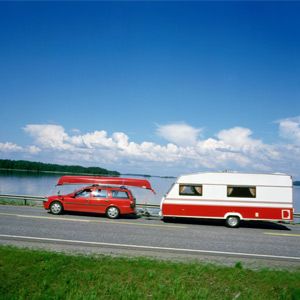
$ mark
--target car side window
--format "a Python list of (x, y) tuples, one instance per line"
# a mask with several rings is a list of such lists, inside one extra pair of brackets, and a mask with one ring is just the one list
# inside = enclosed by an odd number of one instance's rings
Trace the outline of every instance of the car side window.
[(92, 193), (93, 198), (94, 197), (101, 198), (107, 198), (107, 190), (99, 189), (98, 190), (94, 190)]
[(124, 199), (128, 199), (129, 197), (127, 192), (123, 191), (121, 191), (113, 190), (112, 193), (112, 197), (115, 198)]
[(75, 197), (78, 198), (86, 198), (90, 197), (91, 191), (90, 189), (85, 189), (87, 190), (83, 190), (77, 193)]

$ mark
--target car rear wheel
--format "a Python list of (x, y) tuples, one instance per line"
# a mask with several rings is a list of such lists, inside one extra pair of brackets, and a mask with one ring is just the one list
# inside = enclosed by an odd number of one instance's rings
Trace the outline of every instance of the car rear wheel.
[(240, 218), (237, 216), (228, 216), (226, 220), (226, 225), (231, 228), (235, 228), (239, 227), (240, 222)]
[(119, 217), (120, 213), (119, 209), (117, 207), (111, 206), (113, 207), (109, 207), (106, 212), (107, 217), (111, 219), (115, 219)]
[(50, 212), (55, 215), (58, 215), (62, 213), (63, 211), (63, 207), (61, 203), (57, 201), (55, 201), (51, 203), (50, 208)]

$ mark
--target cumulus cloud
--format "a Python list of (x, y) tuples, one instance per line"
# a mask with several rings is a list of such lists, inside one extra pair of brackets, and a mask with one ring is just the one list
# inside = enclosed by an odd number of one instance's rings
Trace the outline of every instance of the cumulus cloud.
[(274, 158), (278, 157), (279, 154), (274, 147), (270, 145), (264, 144), (262, 140), (253, 138), (252, 135), (253, 134), (251, 130), (247, 128), (239, 127), (235, 127), (230, 129), (225, 130), (221, 130), (217, 135), (218, 139), (224, 146), (224, 148), (229, 150), (233, 152), (242, 152), (249, 155), (253, 154), (256, 155), (263, 152), (266, 156)]
[(210, 138), (203, 140), (199, 140), (195, 148), (198, 159), (207, 168), (240, 168), (247, 168), (253, 170), (267, 170), (270, 162), (279, 159), (279, 153), (274, 146), (265, 144), (260, 140), (252, 137), (252, 132), (249, 128), (235, 127), (230, 129), (222, 130), (217, 133), (215, 138)]
[(59, 125), (43, 124), (30, 124), (23, 127), (24, 131), (34, 138), (35, 142), (43, 147), (61, 150), (62, 149), (67, 150), (69, 145), (65, 143), (65, 142), (68, 137), (63, 127)]
[(22, 151), (23, 149), (22, 147), (17, 145), (13, 143), (7, 142), (3, 143), (0, 143), (0, 152), (6, 153), (7, 151), (7, 153), (16, 152)]
[(198, 137), (201, 132), (201, 129), (198, 129), (184, 123), (174, 123), (176, 124), (160, 125), (158, 126), (157, 130), (157, 134), (162, 137), (168, 141), (173, 143), (179, 146), (188, 146), (195, 145), (197, 141)]
[(300, 115), (299, 117), (282, 119), (283, 120), (278, 121), (279, 125), (279, 132), (280, 136), (288, 140), (293, 144), (299, 145), (300, 147)]
[(42, 151), (41, 150), (39, 147), (38, 147), (34, 145), (30, 145), (32, 146), (28, 146), (26, 149), (27, 152), (31, 154), (37, 154)]
[(49, 150), (55, 149), (60, 152), (60, 155), (69, 159), (83, 161), (98, 161), (104, 163), (122, 162), (133, 163), (147, 162), (180, 165), (184, 165), (188, 166), (192, 169), (203, 168), (228, 168), (229, 165), (235, 167), (249, 167), (259, 169), (268, 169), (268, 161), (273, 160), (278, 158), (278, 154), (272, 146), (266, 145), (261, 141), (252, 137), (252, 132), (249, 128), (236, 127), (220, 131), (215, 138), (210, 138), (202, 140), (198, 138), (202, 130), (183, 123), (172, 124), (162, 125), (157, 128), (157, 133), (170, 142), (166, 145), (161, 145), (151, 142), (146, 141), (139, 144), (134, 142), (123, 132), (116, 132), (109, 136), (107, 132), (103, 130), (82, 134), (67, 134), (64, 128), (58, 125), (38, 124), (31, 124), (24, 127), (25, 132), (32, 136), (37, 146), (37, 153), (40, 149)]
[(250, 128), (236, 127), (220, 130), (214, 137), (203, 138), (201, 134), (202, 130), (183, 123), (160, 125), (157, 129), (157, 134), (167, 140), (167, 144), (160, 144), (149, 141), (139, 143), (133, 142), (125, 132), (116, 132), (109, 134), (104, 130), (100, 130), (84, 133), (72, 130), (68, 133), (61, 125), (41, 124), (29, 124), (22, 129), (33, 138), (33, 145), (22, 147), (12, 143), (0, 143), (0, 153), (18, 152), (36, 156), (41, 155), (46, 156), (56, 162), (63, 163), (73, 163), (87, 165), (94, 165), (98, 163), (102, 166), (122, 170), (133, 170), (137, 172), (154, 169), (162, 173), (169, 173), (166, 168), (180, 170), (179, 173), (208, 169), (213, 170), (231, 169), (253, 171), (276, 171), (287, 172), (291, 170), (296, 173), (300, 166), (300, 162), (294, 158), (300, 156), (299, 137), (299, 130), (300, 118), (292, 118), (279, 121), (279, 135), (290, 141), (290, 144), (266, 144), (260, 139), (254, 138)]

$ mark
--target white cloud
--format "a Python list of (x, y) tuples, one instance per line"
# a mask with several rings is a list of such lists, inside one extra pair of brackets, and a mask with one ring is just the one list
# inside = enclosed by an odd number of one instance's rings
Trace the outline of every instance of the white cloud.
[(252, 138), (252, 134), (251, 130), (247, 128), (237, 127), (220, 131), (215, 138), (209, 138), (205, 140), (199, 140), (199, 135), (201, 130), (183, 123), (177, 123), (160, 126), (157, 130), (157, 134), (172, 142), (165, 145), (161, 145), (146, 141), (139, 144), (131, 141), (125, 133), (121, 132), (116, 132), (109, 136), (106, 131), (102, 130), (80, 135), (69, 135), (62, 126), (56, 125), (45, 125), (41, 124), (35, 125), (27, 125), (24, 130), (31, 135), (40, 148), (37, 148), (37, 152), (41, 149), (56, 149), (60, 154), (70, 160), (89, 161), (87, 162), (98, 161), (104, 163), (128, 162), (129, 164), (143, 162), (182, 165), (187, 165), (191, 168), (228, 168), (229, 165), (235, 167), (266, 169), (268, 161), (272, 159), (277, 159), (278, 153), (270, 145), (266, 145), (260, 140)]
[(23, 148), (22, 147), (17, 145), (13, 143), (8, 142), (2, 143), (0, 141), (0, 152), (8, 153), (15, 152), (19, 152), (23, 150)]
[(30, 146), (29, 145), (26, 149), (28, 153), (33, 154), (37, 154), (42, 151), (41, 150), (39, 147), (38, 147), (34, 145)]
[(121, 132), (118, 132), (114, 133), (112, 137), (113, 137), (113, 139), (116, 143), (118, 148), (123, 149), (124, 149), (128, 148), (129, 144), (129, 137), (125, 134)]
[(257, 140), (252, 139), (250, 136), (252, 135), (252, 131), (250, 129), (246, 128), (239, 127), (235, 127), (230, 129), (225, 130), (221, 130), (217, 135), (217, 136), (219, 140), (224, 142), (224, 144), (229, 146), (229, 147), (234, 149), (239, 150), (243, 149), (248, 146), (256, 146), (261, 144), (261, 142)]
[(88, 133), (84, 135), (78, 135), (71, 137), (68, 136), (66, 140), (69, 144), (71, 146), (77, 146), (86, 147), (91, 149), (96, 148), (109, 148), (113, 147), (114, 142), (113, 144), (112, 138), (108, 138), (107, 136), (107, 132), (102, 130), (103, 131), (95, 131), (91, 133)]
[(266, 156), (271, 157), (275, 159), (279, 154), (273, 146), (265, 144), (260, 140), (252, 138), (252, 132), (250, 129), (241, 127), (236, 127), (229, 129), (225, 130), (221, 130), (217, 135), (218, 139), (226, 146), (224, 147), (233, 152), (241, 152), (250, 155), (254, 154), (255, 155), (264, 153)]
[(22, 147), (12, 143), (0, 143), (0, 152), (5, 153), (15, 152), (44, 157), (56, 162), (69, 164), (98, 165), (109, 168), (126, 171), (141, 172), (145, 170), (153, 170), (159, 174), (170, 174), (171, 170), (181, 173), (198, 171), (207, 169), (212, 170), (230, 169), (252, 171), (275, 171), (299, 174), (300, 162), (298, 158), (300, 154), (299, 139), (299, 128), (300, 118), (280, 120), (279, 127), (280, 135), (290, 140), (290, 144), (279, 143), (274, 145), (264, 143), (262, 140), (254, 138), (250, 128), (236, 127), (221, 130), (213, 137), (209, 137), (205, 139), (200, 137), (201, 130), (183, 123), (178, 123), (159, 126), (156, 133), (168, 140), (169, 144), (163, 145), (148, 141), (137, 143), (133, 141), (123, 132), (115, 132), (110, 135), (105, 130), (98, 130), (82, 134), (78, 131), (69, 133), (60, 125), (38, 124), (30, 124), (24, 127), (24, 131), (33, 138), (33, 145)]
[(171, 124), (158, 126), (157, 130), (157, 134), (162, 137), (168, 141), (180, 146), (188, 146), (195, 145), (197, 141), (198, 137), (201, 132), (201, 129), (198, 129), (184, 123), (174, 123), (176, 124)]
[(288, 140), (293, 144), (299, 145), (300, 147), (300, 115), (299, 117), (282, 119), (278, 122), (279, 124), (279, 132), (280, 136)]
[(49, 148), (61, 150), (66, 150), (70, 147), (65, 142), (68, 137), (63, 127), (59, 125), (41, 124), (30, 124), (23, 127), (24, 131), (34, 138), (35, 142), (39, 145), (45, 148)]

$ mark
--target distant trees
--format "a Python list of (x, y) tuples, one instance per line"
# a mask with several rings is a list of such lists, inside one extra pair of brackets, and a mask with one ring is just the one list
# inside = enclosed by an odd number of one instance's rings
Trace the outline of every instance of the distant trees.
[(97, 167), (85, 167), (74, 165), (65, 165), (51, 164), (38, 162), (34, 162), (22, 160), (16, 160), (0, 159), (0, 169), (19, 170), (29, 171), (44, 172), (55, 172), (82, 174), (94, 174), (103, 175), (118, 176), (121, 174), (116, 171), (111, 171), (103, 168)]

